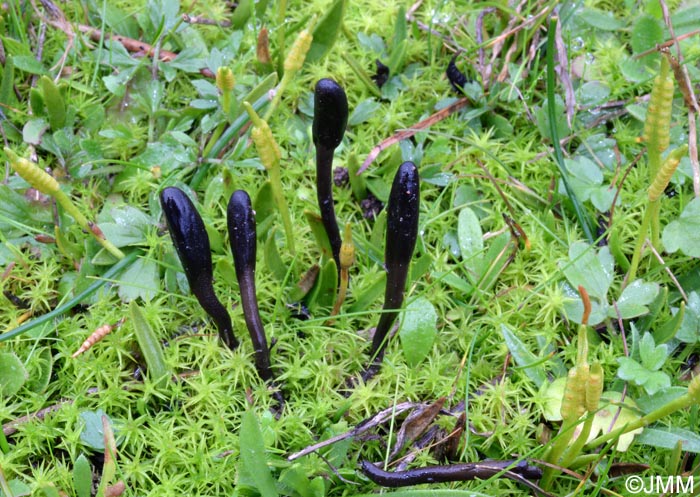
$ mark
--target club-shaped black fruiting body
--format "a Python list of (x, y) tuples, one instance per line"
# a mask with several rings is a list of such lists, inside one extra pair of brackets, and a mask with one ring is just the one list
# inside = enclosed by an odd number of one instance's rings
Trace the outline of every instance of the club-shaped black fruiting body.
[(172, 240), (188, 281), (191, 290), (204, 310), (211, 316), (217, 326), (221, 340), (232, 350), (238, 346), (238, 342), (233, 333), (230, 316), (226, 309), (216, 297), (213, 286), (213, 273), (209, 239), (202, 219), (189, 197), (181, 190), (175, 187), (166, 187), (160, 194), (161, 204)]
[(346, 94), (341, 86), (331, 79), (326, 78), (318, 81), (315, 87), (314, 96), (314, 116), (312, 132), (316, 153), (317, 195), (322, 221), (329, 240), (336, 265), (340, 267), (339, 255), (341, 244), (341, 238), (335, 215), (332, 190), (332, 163), (334, 151), (341, 142), (346, 128), (348, 116), (348, 106)]
[(255, 365), (259, 376), (265, 381), (271, 380), (273, 376), (270, 365), (269, 351), (264, 328), (260, 317), (256, 293), (255, 279), (256, 259), (256, 225), (249, 195), (244, 190), (237, 190), (233, 194), (229, 202), (227, 210), (227, 222), (235, 269), (241, 295), (241, 299), (244, 317), (254, 348)]
[(363, 374), (363, 378), (367, 380), (376, 374), (380, 368), (387, 342), (387, 336), (403, 303), (404, 291), (410, 262), (417, 238), (419, 214), (419, 175), (416, 166), (411, 162), (404, 162), (399, 168), (394, 178), (387, 208), (387, 226), (385, 246), (385, 265), (387, 276), (383, 310), (372, 341), (371, 353), (372, 361)]

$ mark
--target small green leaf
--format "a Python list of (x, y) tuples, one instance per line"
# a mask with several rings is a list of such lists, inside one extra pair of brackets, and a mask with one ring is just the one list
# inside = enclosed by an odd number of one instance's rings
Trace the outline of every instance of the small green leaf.
[(602, 247), (597, 255), (591, 246), (584, 242), (576, 242), (570, 245), (569, 254), (569, 263), (560, 263), (563, 272), (572, 287), (576, 289), (582, 285), (590, 296), (605, 302), (607, 298), (607, 292), (613, 280), (614, 272), (614, 260), (611, 255), (608, 247)]
[(258, 191), (254, 201), (253, 206), (255, 213), (256, 222), (258, 225), (267, 219), (271, 215), (275, 213), (276, 209), (270, 181), (265, 181)]
[(607, 31), (615, 31), (624, 27), (624, 23), (620, 20), (616, 19), (612, 12), (605, 11), (590, 7), (584, 7), (579, 14), (579, 17), (585, 22), (594, 28)]
[(686, 394), (689, 390), (685, 387), (670, 387), (654, 394), (640, 397), (635, 400), (637, 404), (644, 414), (647, 414), (666, 405), (670, 402)]
[(267, 460), (264, 442), (258, 421), (254, 413), (249, 410), (243, 414), (239, 433), (240, 455), (240, 459), (246, 471), (252, 479), (256, 488), (263, 497), (278, 497), (275, 481), (267, 464)]
[(55, 131), (64, 127), (66, 123), (66, 103), (59, 89), (53, 81), (48, 76), (42, 76), (38, 82), (38, 86), (41, 88), (47, 115), (52, 131)]
[(88, 460), (83, 453), (76, 460), (74, 464), (73, 473), (74, 490), (75, 490), (76, 497), (91, 497), (92, 479), (92, 469)]
[(531, 352), (525, 343), (520, 340), (507, 326), (502, 324), (501, 329), (506, 344), (512, 356), (516, 363), (535, 384), (537, 387), (541, 387), (547, 380), (543, 366), (543, 362), (538, 359), (536, 355)]
[(45, 497), (60, 497), (60, 495), (58, 491), (54, 485), (52, 484), (45, 484), (40, 487), (40, 488), (43, 493)]
[(353, 126), (361, 124), (366, 122), (377, 113), (381, 105), (375, 98), (367, 98), (356, 105), (348, 120), (348, 125)]
[(700, 257), (700, 198), (695, 198), (686, 205), (678, 219), (669, 223), (663, 231), (662, 241), (667, 252), (672, 253), (679, 250), (684, 254), (693, 257)]
[(642, 366), (651, 371), (655, 371), (661, 368), (666, 360), (668, 355), (667, 346), (663, 344), (656, 346), (652, 334), (646, 332), (640, 342), (639, 352)]
[(287, 274), (288, 268), (284, 263), (279, 253), (275, 237), (277, 231), (273, 228), (269, 233), (264, 246), (264, 260), (267, 268), (278, 281), (283, 281)]
[(685, 312), (679, 329), (676, 335), (676, 338), (686, 343), (695, 343), (700, 342), (700, 296), (696, 291), (692, 291), (688, 296), (688, 302), (685, 308)]
[(484, 249), (483, 235), (478, 217), (471, 208), (465, 207), (459, 212), (458, 221), (457, 234), (461, 256), (471, 273), (477, 273), (472, 275), (476, 280), (481, 271), (482, 261), (482, 253)]
[(40, 347), (33, 355), (27, 366), (29, 379), (27, 383), (27, 388), (36, 393), (43, 393), (48, 387), (51, 377), (53, 369), (53, 356), (49, 347)]
[(334, 259), (329, 258), (322, 268), (317, 279), (316, 284), (307, 301), (307, 305), (311, 308), (315, 305), (322, 307), (332, 307), (336, 297), (338, 282), (338, 270)]
[(332, 48), (337, 38), (338, 34), (342, 31), (341, 27), (345, 9), (345, 0), (335, 0), (315, 27), (313, 33), (313, 40), (310, 49), (306, 56), (306, 62), (316, 62), (325, 56)]
[(682, 450), (695, 453), (700, 453), (700, 436), (695, 432), (681, 428), (675, 427), (660, 429), (647, 427), (637, 438), (638, 442), (643, 444), (666, 449), (674, 449), (677, 443), (681, 442)]
[(408, 304), (403, 315), (402, 324), (399, 333), (404, 356), (409, 366), (414, 367), (418, 365), (430, 352), (437, 334), (436, 326), (438, 317), (434, 307), (430, 301), (423, 297), (419, 297)]
[(23, 140), (27, 143), (34, 145), (39, 145), (45, 132), (49, 129), (49, 125), (47, 121), (41, 118), (28, 120), (23, 129)]
[(649, 308), (647, 306), (653, 302), (659, 291), (659, 285), (655, 283), (646, 283), (638, 279), (626, 287), (617, 302), (617, 312), (613, 307), (608, 310), (609, 317), (616, 318), (618, 311), (622, 319), (629, 319), (643, 315), (649, 312)]
[(28, 378), (28, 374), (22, 362), (15, 353), (8, 352), (0, 353), (0, 396), (6, 398), (16, 394), (24, 384)]
[(246, 22), (250, 17), (252, 13), (253, 0), (239, 0), (235, 9), (233, 13), (230, 18), (231, 26), (235, 29), (239, 29), (243, 28)]
[(130, 318), (139, 346), (145, 361), (149, 378), (157, 385), (161, 387), (167, 384), (171, 375), (165, 360), (162, 347), (160, 342), (155, 335), (151, 327), (138, 304), (133, 300), (129, 306)]
[(99, 409), (95, 411), (84, 411), (80, 413), (80, 418), (83, 424), (83, 425), (80, 435), (80, 439), (83, 444), (98, 452), (103, 452), (105, 447), (104, 442), (104, 432), (102, 420), (103, 416), (107, 417), (110, 425), (113, 425), (111, 419), (105, 414), (103, 410)]
[(119, 296), (125, 302), (130, 302), (140, 297), (147, 302), (153, 299), (158, 293), (160, 286), (158, 265), (155, 261), (139, 258), (125, 271), (122, 274), (119, 279)]
[(637, 19), (633, 26), (630, 38), (630, 44), (634, 53), (638, 54), (653, 48), (658, 44), (664, 41), (663, 28), (661, 21), (649, 15), (645, 15)]
[(313, 235), (320, 250), (322, 255), (327, 258), (332, 257), (332, 251), (325, 228), (319, 215), (310, 211), (305, 211), (304, 214), (311, 229)]

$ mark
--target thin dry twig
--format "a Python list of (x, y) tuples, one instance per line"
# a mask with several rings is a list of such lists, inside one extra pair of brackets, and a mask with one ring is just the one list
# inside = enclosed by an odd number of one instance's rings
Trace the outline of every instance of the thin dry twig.
[(394, 416), (409, 410), (417, 408), (424, 408), (430, 404), (427, 403), (404, 402), (383, 410), (371, 417), (363, 421), (352, 429), (346, 432), (309, 446), (300, 451), (288, 456), (287, 460), (292, 461), (325, 447), (346, 439), (355, 437), (366, 432), (375, 427), (382, 424)]
[(182, 18), (185, 23), (192, 24), (208, 25), (222, 27), (230, 27), (232, 23), (228, 20), (223, 20), (219, 21), (201, 16), (192, 16), (187, 14), (183, 14)]
[(382, 151), (403, 140), (411, 137), (420, 131), (425, 129), (442, 120), (466, 106), (469, 102), (469, 99), (465, 97), (460, 99), (448, 106), (433, 114), (427, 118), (408, 129), (402, 130), (396, 133), (392, 136), (386, 139), (372, 149), (360, 168), (357, 174), (363, 173)]

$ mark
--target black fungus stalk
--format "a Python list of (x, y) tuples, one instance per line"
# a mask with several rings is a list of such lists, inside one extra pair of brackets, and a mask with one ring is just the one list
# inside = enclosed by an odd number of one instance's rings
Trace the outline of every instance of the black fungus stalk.
[(233, 194), (229, 202), (227, 210), (227, 221), (235, 268), (240, 290), (244, 317), (254, 348), (255, 365), (260, 378), (266, 382), (272, 380), (273, 376), (271, 370), (269, 352), (264, 327), (260, 317), (256, 293), (255, 279), (256, 257), (256, 225), (249, 195), (244, 190), (237, 190)]
[(411, 162), (404, 162), (398, 170), (394, 178), (388, 204), (385, 250), (385, 265), (387, 276), (383, 310), (373, 338), (371, 352), (372, 362), (362, 375), (364, 380), (371, 378), (379, 371), (387, 343), (387, 336), (403, 303), (404, 291), (410, 262), (417, 238), (419, 213), (419, 175), (416, 166)]
[(318, 81), (315, 88), (314, 97), (314, 117), (312, 131), (313, 139), (316, 149), (316, 155), (317, 195), (322, 221), (329, 240), (335, 261), (338, 268), (340, 267), (339, 255), (341, 246), (341, 238), (335, 215), (332, 189), (333, 181), (332, 164), (334, 151), (341, 142), (346, 128), (348, 113), (347, 97), (342, 87), (332, 80), (326, 78)]
[(226, 346), (233, 350), (238, 346), (238, 342), (233, 333), (230, 316), (226, 309), (217, 298), (213, 286), (213, 273), (209, 239), (202, 219), (188, 196), (181, 190), (175, 187), (168, 187), (161, 191), (160, 198), (162, 207), (173, 243), (181, 262), (191, 290), (204, 310), (211, 316), (217, 326), (220, 337)]
[(525, 461), (499, 461), (493, 460), (474, 463), (457, 464), (442, 466), (432, 466), (404, 471), (388, 472), (380, 469), (369, 461), (362, 461), (361, 470), (370, 480), (379, 485), (393, 488), (421, 484), (432, 483), (466, 481), (476, 479), (487, 479), (502, 472), (504, 476), (520, 481), (524, 479), (535, 480), (542, 478), (542, 470), (535, 466), (530, 465)]

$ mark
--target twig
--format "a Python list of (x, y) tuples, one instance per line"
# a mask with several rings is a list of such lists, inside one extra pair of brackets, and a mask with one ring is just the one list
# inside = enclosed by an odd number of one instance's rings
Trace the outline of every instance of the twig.
[(209, 25), (221, 27), (230, 27), (232, 23), (228, 20), (224, 20), (218, 21), (200, 16), (191, 16), (187, 14), (183, 14), (182, 18), (185, 23), (192, 24)]
[(448, 106), (433, 114), (424, 120), (407, 129), (399, 131), (392, 136), (386, 139), (372, 149), (360, 168), (357, 174), (364, 172), (368, 167), (377, 157), (382, 151), (403, 140), (411, 137), (421, 130), (425, 129), (442, 120), (466, 106), (469, 102), (469, 99), (465, 97), (460, 99)]
[(361, 422), (352, 429), (346, 432), (309, 446), (300, 451), (288, 456), (288, 461), (292, 461), (301, 457), (307, 455), (320, 449), (346, 439), (355, 437), (387, 421), (392, 415), (396, 415), (415, 408), (428, 406), (428, 403), (424, 403), (404, 402), (383, 410), (371, 417)]
[[(68, 398), (50, 406), (41, 409), (33, 413), (25, 415), (7, 423), (3, 424), (3, 432), (5, 436), (10, 436), (17, 432), (20, 426), (36, 419), (43, 420), (47, 415), (59, 410), (64, 406), (73, 404), (76, 400), (73, 398)], [(97, 393), (98, 389), (95, 387), (88, 389), (87, 394), (90, 395)]]

